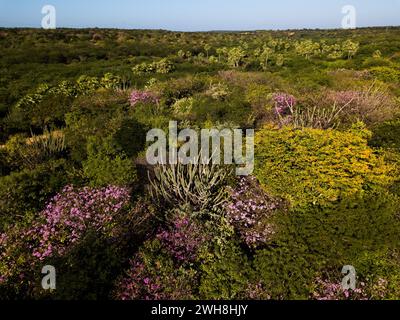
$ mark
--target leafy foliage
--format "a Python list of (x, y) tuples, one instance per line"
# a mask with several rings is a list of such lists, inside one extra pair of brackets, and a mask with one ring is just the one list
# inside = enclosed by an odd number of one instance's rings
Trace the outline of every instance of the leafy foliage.
[(125, 186), (134, 184), (137, 178), (135, 169), (132, 160), (124, 156), (117, 153), (108, 139), (100, 143), (93, 138), (88, 141), (88, 156), (87, 160), (83, 162), (83, 173), (85, 178), (87, 178), (92, 186), (99, 187), (110, 185), (114, 185)]
[[(396, 299), (400, 298), (399, 229), (400, 161), (398, 123), (400, 104), (399, 64), (400, 28), (391, 27), (350, 30), (315, 30), (187, 33), (157, 30), (67, 29), (48, 30), (3, 28), (0, 32), (0, 275), (0, 299), (6, 299), (303, 299)], [(256, 129), (255, 176), (237, 179), (221, 166), (204, 165), (151, 167), (144, 158), (148, 130), (158, 128), (166, 130), (170, 120), (179, 120), (178, 128), (229, 128)], [(42, 264), (55, 265), (57, 272), (57, 291), (43, 291), (38, 284)], [(341, 267), (352, 264), (358, 273), (357, 291), (344, 291), (340, 289)]]
[(384, 163), (384, 159), (375, 153), (367, 144), (367, 139), (370, 135), (369, 131), (362, 127), (355, 128), (346, 132), (342, 132), (331, 130), (310, 129), (306, 128), (297, 130), (288, 127), (280, 130), (267, 127), (257, 133), (256, 138), (256, 175), (267, 192), (287, 198), (293, 206), (302, 205), (326, 205), (344, 198), (356, 196), (372, 189), (382, 188), (390, 184), (391, 179), (389, 175), (391, 168)]

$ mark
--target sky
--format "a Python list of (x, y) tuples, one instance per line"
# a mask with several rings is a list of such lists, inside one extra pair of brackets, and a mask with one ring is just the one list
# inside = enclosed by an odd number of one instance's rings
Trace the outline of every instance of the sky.
[(43, 16), (41, 10), (44, 5), (53, 5), (56, 10), (56, 26), (78, 28), (87, 27), (137, 29), (163, 29), (177, 31), (239, 30), (284, 29), (323, 28), (340, 28), (343, 17), (342, 7), (346, 5), (353, 5), (356, 9), (357, 27), (378, 26), (400, 26), (400, 0), (0, 0), (0, 27), (40, 27)]

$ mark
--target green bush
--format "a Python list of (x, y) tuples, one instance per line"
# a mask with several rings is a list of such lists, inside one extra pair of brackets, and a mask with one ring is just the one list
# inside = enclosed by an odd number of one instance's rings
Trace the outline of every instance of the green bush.
[[(35, 290), (33, 297), (37, 299), (68, 300), (102, 300), (110, 298), (110, 293), (113, 288), (113, 282), (123, 270), (127, 263), (126, 252), (126, 247), (122, 246), (119, 241), (112, 242), (99, 236), (95, 231), (85, 236), (85, 239), (65, 257), (49, 259), (46, 263), (55, 266), (57, 273), (57, 289), (50, 293), (42, 290)], [(37, 278), (40, 278), (40, 270), (37, 270)]]
[(344, 201), (334, 207), (326, 208), (317, 207), (301, 210), (294, 210), (286, 215), (277, 217), (277, 223), (279, 230), (274, 240), (267, 249), (259, 251), (255, 257), (254, 265), (257, 272), (260, 276), (260, 281), (266, 285), (266, 291), (275, 299), (307, 299), (312, 293), (312, 284), (317, 277), (322, 274), (326, 276), (340, 278), (341, 268), (345, 265), (353, 265), (361, 279), (366, 279), (375, 274), (384, 277), (389, 281), (386, 270), (378, 270), (375, 259), (366, 259), (367, 256), (380, 256), (387, 265), (394, 265), (399, 264), (394, 255), (390, 260), (388, 253), (396, 251), (400, 243), (400, 222), (397, 216), (399, 203), (399, 198), (383, 193), (381, 194), (370, 194), (363, 199)]
[(399, 82), (400, 80), (400, 71), (396, 68), (389, 67), (383, 66), (379, 66), (381, 67), (374, 67), (370, 69), (370, 72), (379, 79), (383, 81), (392, 82)]
[(271, 194), (283, 197), (289, 200), (293, 206), (324, 205), (365, 192), (367, 190), (388, 186), (392, 180), (389, 174), (392, 168), (384, 162), (383, 157), (376, 154), (367, 144), (367, 139), (371, 133), (362, 127), (343, 132), (332, 130), (325, 130), (305, 128), (297, 130), (287, 127), (280, 130), (265, 127), (256, 134), (255, 141), (255, 173), (264, 189)]
[(53, 194), (57, 192), (63, 187), (70, 182), (68, 172), (71, 168), (64, 159), (48, 161), (47, 163), (38, 165), (35, 169), (27, 169), (17, 172), (13, 172), (9, 175), (0, 178), (0, 231), (5, 225), (17, 222), (22, 219), (28, 212), (32, 213), (43, 209), (46, 202)]
[(23, 104), (13, 107), (9, 115), (6, 119), (5, 123), (8, 128), (12, 130), (24, 131), (27, 132), (32, 128), (39, 130), (46, 126), (62, 126), (64, 123), (64, 115), (68, 111), (72, 101), (72, 97), (50, 93), (48, 93), (37, 102), (33, 101), (26, 105)]
[(162, 60), (156, 62), (150, 63), (144, 63), (137, 65), (131, 69), (135, 75), (140, 75), (148, 73), (150, 73), (167, 74), (172, 72), (176, 69), (173, 63), (167, 59), (160, 59)]
[(110, 185), (124, 186), (133, 184), (136, 180), (136, 171), (134, 165), (133, 160), (123, 155), (117, 153), (114, 146), (112, 144), (110, 138), (102, 141), (100, 141), (94, 137), (90, 137), (88, 142), (87, 149), (88, 158), (83, 163), (83, 171), (84, 175), (89, 181), (91, 186), (96, 187), (100, 187)]
[(201, 265), (201, 274), (199, 290), (199, 296), (201, 299), (212, 300), (221, 300), (238, 299), (239, 297), (244, 295), (250, 283), (252, 276), (251, 264), (246, 256), (239, 246), (234, 243), (229, 243), (222, 251), (216, 250), (211, 257), (208, 257), (208, 261)]
[(87, 158), (87, 148), (86, 148), (88, 137), (93, 136), (104, 138), (117, 133), (126, 123), (131, 118), (127, 116), (125, 109), (128, 107), (128, 99), (127, 94), (106, 90), (92, 95), (81, 96), (75, 99), (70, 110), (65, 116), (66, 123), (65, 134), (66, 145), (68, 146), (70, 157), (79, 164)]
[(124, 153), (129, 157), (136, 157), (140, 152), (144, 150), (146, 141), (146, 136), (147, 132), (146, 127), (135, 119), (128, 118), (124, 118), (121, 123), (120, 128), (114, 133), (113, 139), (116, 145), (116, 148), (120, 149)]
[(373, 135), (370, 142), (371, 145), (377, 147), (391, 148), (396, 149), (400, 152), (400, 119), (396, 120), (388, 121), (378, 125), (373, 128)]
[(169, 81), (158, 83), (150, 87), (156, 91), (161, 91), (163, 99), (167, 105), (171, 105), (180, 99), (188, 98), (194, 95), (203, 91), (208, 83), (209, 77), (197, 75), (198, 76), (189, 76), (181, 77), (177, 79), (172, 79)]
[(69, 110), (73, 99), (79, 96), (91, 95), (100, 89), (114, 89), (119, 86), (121, 82), (120, 78), (110, 73), (106, 73), (102, 78), (92, 77), (85, 75), (80, 76), (75, 82), (67, 81), (61, 81), (58, 85), (54, 86), (46, 84), (39, 85), (37, 89), (21, 98), (11, 110), (10, 114), (6, 120), (6, 125), (11, 129), (28, 130), (32, 127), (41, 129), (45, 126), (58, 126), (64, 124), (64, 116)]
[(209, 121), (214, 124), (221, 123), (233, 123), (244, 128), (252, 126), (254, 121), (251, 106), (246, 102), (244, 102), (240, 96), (235, 95), (222, 102), (209, 97), (201, 97), (193, 100), (193, 102), (191, 118), (195, 119), (196, 123), (200, 126)]

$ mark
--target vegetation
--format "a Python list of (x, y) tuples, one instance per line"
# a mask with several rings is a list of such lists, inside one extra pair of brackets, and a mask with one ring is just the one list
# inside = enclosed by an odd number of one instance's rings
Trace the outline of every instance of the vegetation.
[[(400, 170), (400, 28), (367, 28), (363, 29), (191, 33), (143, 30), (75, 29), (40, 30), (0, 28), (0, 299), (393, 299), (400, 299)], [(178, 127), (191, 129), (228, 128), (255, 129), (255, 172), (247, 177), (235, 177), (230, 167), (204, 164), (151, 166), (144, 159), (147, 132), (155, 127), (166, 131), (170, 120), (178, 121)], [(40, 286), (41, 268), (49, 263), (57, 269), (57, 290), (45, 291)], [(341, 283), (343, 265), (354, 265), (358, 276), (356, 290), (342, 290)]]

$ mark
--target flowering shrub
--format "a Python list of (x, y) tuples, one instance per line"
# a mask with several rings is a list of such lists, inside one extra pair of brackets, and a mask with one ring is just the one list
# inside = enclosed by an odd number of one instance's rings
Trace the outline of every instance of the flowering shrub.
[(271, 297), (265, 289), (263, 284), (260, 280), (259, 282), (249, 284), (245, 292), (244, 293), (243, 299), (246, 300), (248, 299), (253, 300), (269, 300), (272, 298)]
[[(63, 191), (55, 196), (41, 213), (38, 219), (32, 222), (32, 226), (28, 228), (12, 228), (0, 237), (0, 255), (2, 259), (0, 266), (0, 272), (3, 281), (21, 271), (19, 267), (29, 265), (32, 269), (38, 261), (42, 261), (50, 257), (65, 255), (70, 250), (91, 230), (95, 231), (99, 234), (113, 235), (115, 220), (123, 208), (128, 204), (130, 197), (128, 189), (111, 186), (99, 189), (86, 188), (76, 189), (72, 186), (66, 186)], [(23, 249), (27, 250), (25, 254)]]
[(204, 232), (199, 224), (191, 220), (187, 217), (176, 217), (172, 223), (172, 225), (169, 229), (160, 231), (160, 233), (156, 236), (172, 257), (173, 257), (180, 262), (192, 262), (196, 260), (198, 250), (209, 238)]
[(131, 106), (135, 106), (139, 103), (159, 104), (159, 98), (153, 93), (149, 91), (135, 90), (133, 90), (130, 96), (130, 102)]
[(324, 99), (323, 103), (336, 106), (340, 115), (341, 121), (352, 122), (360, 120), (368, 124), (373, 124), (379, 122), (383, 122), (390, 119), (399, 114), (399, 109), (385, 86), (373, 84), (372, 86), (363, 88), (361, 90), (333, 91), (329, 91), (323, 99)]
[(273, 100), (275, 104), (275, 110), (276, 114), (282, 116), (287, 115), (293, 113), (293, 109), (296, 105), (297, 102), (295, 97), (291, 95), (284, 93), (277, 93), (273, 95)]
[(131, 260), (130, 267), (123, 278), (117, 281), (114, 297), (118, 300), (167, 300), (189, 299), (193, 298), (192, 291), (194, 287), (196, 272), (190, 269), (188, 270), (182, 267), (176, 267), (173, 261), (163, 249), (160, 241), (156, 239), (152, 241), (147, 241), (136, 256)]
[(373, 295), (372, 299), (385, 299), (386, 295), (387, 295), (389, 282), (385, 279), (383, 278), (379, 278), (376, 283), (372, 286), (371, 290)]
[(385, 163), (384, 158), (376, 154), (368, 145), (368, 139), (371, 133), (363, 127), (357, 126), (351, 130), (343, 132), (335, 130), (325, 130), (305, 128), (301, 130), (297, 130), (287, 127), (280, 130), (270, 129), (266, 127), (257, 133), (255, 139), (256, 148), (255, 161), (255, 174), (265, 191), (270, 194), (288, 199), (292, 205), (314, 205), (318, 204), (325, 205), (339, 200), (345, 197), (351, 197), (362, 193), (367, 189), (381, 188), (389, 185), (394, 180), (389, 176), (393, 167)]
[(313, 299), (320, 300), (367, 300), (368, 296), (366, 292), (366, 284), (363, 282), (359, 282), (359, 287), (353, 290), (349, 289), (343, 289), (342, 285), (339, 281), (338, 283), (325, 280), (320, 279), (322, 278), (317, 278), (316, 283), (316, 290), (313, 294)]
[(260, 187), (255, 177), (254, 176), (240, 178), (238, 185), (234, 190), (231, 190), (231, 201), (227, 207), (227, 216), (228, 220), (235, 228), (239, 233), (243, 241), (250, 247), (255, 248), (269, 240), (275, 232), (273, 224), (269, 221), (271, 217), (281, 206), (280, 202), (268, 196)]
[(71, 186), (66, 186), (60, 194), (56, 195), (45, 208), (41, 215), (44, 221), (36, 223), (31, 230), (29, 230), (28, 235), (37, 240), (36, 246), (32, 246), (33, 251), (33, 255), (41, 260), (53, 255), (62, 255), (68, 250), (70, 246), (80, 240), (88, 229), (92, 229), (97, 231), (106, 233), (111, 231), (114, 216), (118, 214), (122, 208), (128, 204), (129, 198), (129, 192), (127, 189), (112, 186), (99, 189), (84, 188), (80, 190), (76, 190)]
[(217, 83), (219, 84), (214, 84), (210, 85), (209, 89), (207, 90), (205, 94), (208, 96), (212, 97), (215, 101), (216, 100), (222, 101), (226, 99), (230, 93), (230, 91), (227, 85), (223, 83)]
[(153, 239), (146, 241), (139, 251), (130, 262), (130, 267), (126, 274), (119, 282), (115, 293), (115, 297), (122, 300), (137, 299), (155, 300), (164, 299), (184, 299), (193, 298), (192, 288), (194, 288), (193, 283), (198, 281), (197, 276), (197, 271), (192, 267), (197, 263), (200, 258), (200, 250), (206, 246), (210, 238), (204, 224), (180, 210), (173, 210), (167, 214), (167, 224), (158, 231)]

